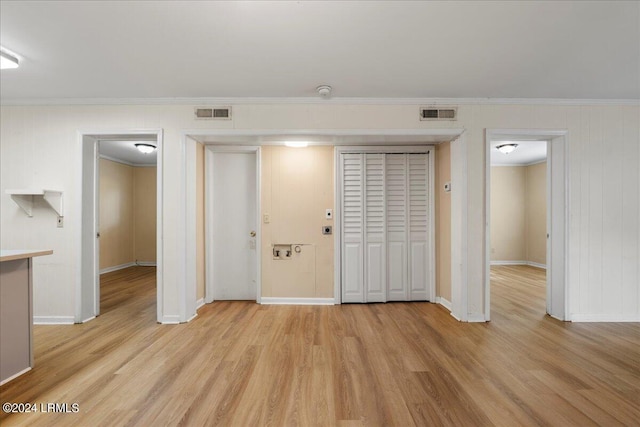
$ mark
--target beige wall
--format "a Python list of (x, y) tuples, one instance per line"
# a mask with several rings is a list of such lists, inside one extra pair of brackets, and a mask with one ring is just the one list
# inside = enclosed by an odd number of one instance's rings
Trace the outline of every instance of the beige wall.
[[(333, 147), (326, 146), (302, 148), (290, 148), (278, 146), (266, 146), (262, 148), (261, 167), (261, 218), (267, 215), (271, 218), (268, 224), (262, 223), (262, 297), (288, 297), (329, 298), (333, 297), (334, 271), (334, 235), (322, 235), (321, 230), (323, 225), (334, 225), (332, 220), (325, 220), (325, 209), (333, 209), (334, 185)], [(303, 244), (301, 254), (294, 256), (292, 260), (272, 260), (272, 244)]]
[(133, 167), (100, 158), (100, 191), (99, 212), (100, 234), (100, 270), (130, 263), (135, 260), (134, 251), (133, 185), (134, 179)]
[(496, 166), (491, 168), (491, 261), (509, 261), (530, 262), (546, 265), (546, 162), (534, 165), (528, 166)]
[(450, 302), (451, 296), (451, 192), (444, 192), (444, 184), (451, 181), (451, 174), (450, 143), (444, 143), (436, 146), (435, 171), (435, 227), (436, 231), (435, 239), (436, 261), (436, 295), (445, 299)]
[(546, 245), (547, 241), (546, 236), (547, 231), (546, 220), (547, 211), (546, 186), (546, 162), (525, 167), (525, 208), (526, 228), (525, 232), (526, 236), (526, 261), (544, 265), (546, 264)]
[(100, 158), (100, 201), (99, 205), (100, 227), (100, 270), (137, 262), (150, 263), (156, 263), (156, 202), (157, 198), (156, 183), (156, 167), (135, 167)]
[(157, 217), (156, 213), (157, 199), (157, 173), (155, 167), (133, 167), (133, 206), (134, 228), (134, 253), (135, 261), (145, 263), (156, 263), (156, 235)]
[(205, 151), (204, 145), (198, 143), (196, 146), (196, 234), (196, 296), (197, 300), (203, 299), (205, 295), (205, 224), (204, 220), (205, 216), (205, 178), (204, 173)]
[(526, 250), (525, 229), (525, 169), (519, 166), (507, 167), (491, 167), (491, 261), (521, 261), (525, 259)]

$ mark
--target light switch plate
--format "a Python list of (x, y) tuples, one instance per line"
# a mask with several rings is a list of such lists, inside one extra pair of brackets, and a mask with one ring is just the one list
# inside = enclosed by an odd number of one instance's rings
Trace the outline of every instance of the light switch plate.
[(263, 223), (265, 224), (269, 224), (270, 222), (270, 214), (266, 213), (264, 214), (263, 215)]

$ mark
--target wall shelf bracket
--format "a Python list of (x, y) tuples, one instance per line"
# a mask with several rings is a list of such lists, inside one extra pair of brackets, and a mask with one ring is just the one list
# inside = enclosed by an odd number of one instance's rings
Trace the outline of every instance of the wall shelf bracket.
[(22, 189), (18, 190), (6, 190), (6, 193), (10, 195), (12, 199), (29, 217), (33, 217), (33, 208), (35, 197), (42, 197), (45, 202), (56, 212), (59, 217), (63, 217), (63, 192), (58, 190), (51, 190), (45, 189), (41, 190), (35, 189)]

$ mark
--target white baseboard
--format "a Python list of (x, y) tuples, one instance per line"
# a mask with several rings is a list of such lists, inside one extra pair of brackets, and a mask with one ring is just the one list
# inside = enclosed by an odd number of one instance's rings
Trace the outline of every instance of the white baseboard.
[(70, 325), (75, 323), (75, 318), (72, 316), (33, 316), (33, 323), (36, 325)]
[(134, 264), (134, 265), (146, 267), (156, 267), (157, 265), (158, 264), (154, 261), (136, 261)]
[(262, 297), (260, 303), (267, 305), (335, 305), (335, 298), (289, 298), (267, 297)]
[(177, 324), (181, 323), (180, 320), (180, 316), (178, 315), (164, 315), (160, 323), (163, 324)]
[(98, 274), (103, 274), (116, 271), (127, 268), (135, 266), (137, 264), (134, 262), (129, 262), (131, 263), (127, 263), (110, 267), (105, 268), (100, 270)]
[(452, 307), (451, 302), (450, 303), (447, 299), (440, 297), (436, 297), (435, 303), (436, 301), (436, 303), (441, 305), (451, 312), (452, 311)]
[(470, 323), (479, 322), (486, 322), (486, 320), (483, 314), (469, 314), (468, 317), (467, 321)]
[(96, 318), (96, 316), (91, 316), (93, 317), (90, 317), (81, 321), (80, 323), (86, 323)]
[(203, 298), (196, 300), (196, 310), (197, 310), (203, 306), (204, 304), (205, 306), (204, 298)]
[(497, 266), (504, 265), (527, 265), (527, 262), (523, 260), (493, 260), (489, 263), (492, 265), (499, 265)]
[(502, 266), (517, 265), (527, 265), (547, 270), (546, 269), (546, 265), (530, 261), (518, 260), (496, 260), (490, 262), (490, 265)]
[(527, 265), (546, 270), (546, 265), (530, 261), (527, 261)]
[(622, 322), (640, 322), (640, 314), (577, 314), (575, 313), (570, 315), (570, 321), (575, 322), (615, 322), (613, 323)]
[(29, 367), (25, 369), (5, 379), (0, 382), (0, 386), (5, 384), (18, 377), (31, 370), (32, 368), (33, 367)]

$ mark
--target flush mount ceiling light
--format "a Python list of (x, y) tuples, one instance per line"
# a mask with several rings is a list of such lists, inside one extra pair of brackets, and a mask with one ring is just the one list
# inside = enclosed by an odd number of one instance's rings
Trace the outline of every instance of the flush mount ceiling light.
[(0, 69), (8, 69), (17, 68), (19, 65), (19, 61), (17, 57), (13, 54), (9, 52), (4, 48), (0, 47)]
[(316, 88), (317, 93), (319, 94), (321, 98), (326, 99), (330, 98), (332, 90), (331, 86), (327, 85), (321, 85)]
[(135, 147), (142, 153), (145, 154), (149, 154), (155, 151), (157, 147), (153, 145), (148, 143), (134, 143)]
[(286, 141), (285, 144), (285, 146), (289, 147), (298, 148), (304, 148), (308, 146), (308, 142), (304, 141)]
[(512, 143), (505, 143), (507, 144), (502, 144), (495, 147), (497, 150), (504, 154), (508, 154), (512, 152), (517, 148), (518, 144)]

